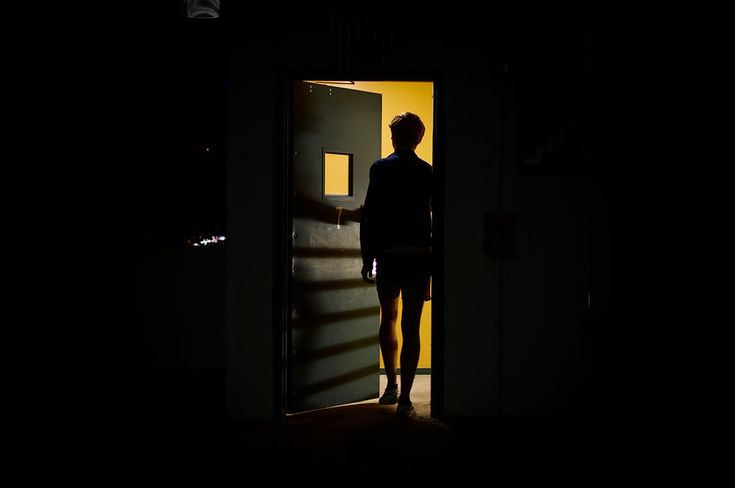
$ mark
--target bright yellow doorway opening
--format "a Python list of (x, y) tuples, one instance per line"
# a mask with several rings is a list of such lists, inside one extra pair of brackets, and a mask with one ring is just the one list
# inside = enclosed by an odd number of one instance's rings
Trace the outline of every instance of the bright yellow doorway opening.
[[(382, 98), (381, 147), (381, 156), (386, 157), (393, 152), (389, 123), (395, 115), (404, 112), (412, 112), (419, 116), (425, 124), (426, 131), (422, 143), (416, 148), (416, 155), (429, 163), (433, 164), (434, 98), (434, 82), (372, 81), (337, 82), (321, 81), (311, 81), (315, 83), (381, 94)], [(420, 328), (421, 346), (420, 356), (418, 366), (420, 374), (430, 371), (431, 365), (431, 346), (432, 328), (431, 301), (424, 303)], [(400, 324), (400, 319), (402, 312), (402, 306), (399, 302), (397, 331), (400, 351), (402, 340)], [(381, 356), (380, 361), (381, 370), (384, 366)], [(334, 176), (335, 180), (339, 178), (338, 174)], [(343, 167), (335, 164), (335, 168)]]

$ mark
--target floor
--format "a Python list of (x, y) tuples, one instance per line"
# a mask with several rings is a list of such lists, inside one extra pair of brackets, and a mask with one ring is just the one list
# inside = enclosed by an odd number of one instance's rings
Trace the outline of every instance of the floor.
[[(431, 408), (430, 404), (431, 388), (431, 374), (417, 374), (414, 380), (411, 393), (411, 400), (416, 409), (417, 418), (427, 420), (431, 418)], [(380, 374), (379, 392), (383, 392), (387, 384), (387, 379), (386, 375)], [(378, 399), (373, 399), (362, 402), (358, 402), (350, 405), (369, 404), (376, 404)], [(394, 406), (386, 406), (385, 409), (389, 410), (397, 408)]]
[(279, 421), (226, 421), (222, 406), (223, 390), (205, 377), (198, 384), (189, 379), (166, 391), (149, 376), (142, 375), (117, 384), (115, 398), (95, 399), (83, 414), (85, 425), (60, 417), (59, 422), (67, 432), (51, 439), (64, 447), (56, 450), (66, 469), (97, 479), (102, 477), (133, 481), (158, 479), (165, 482), (203, 480), (210, 487), (220, 477), (258, 486), (275, 486), (316, 483), (320, 486), (343, 486), (368, 482), (380, 485), (399, 483), (463, 486), (485, 481), (518, 484), (560, 482), (589, 486), (601, 483), (659, 482), (668, 459), (650, 419), (605, 418), (538, 418), (506, 416), (457, 420), (445, 423), (429, 417), (429, 376), (419, 376), (412, 397), (420, 416), (410, 419), (398, 418), (394, 406), (382, 406), (375, 400), (293, 415)]

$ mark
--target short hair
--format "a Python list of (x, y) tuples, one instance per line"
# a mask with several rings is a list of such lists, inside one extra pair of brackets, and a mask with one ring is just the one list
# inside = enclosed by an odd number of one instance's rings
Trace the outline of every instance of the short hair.
[(409, 112), (405, 112), (394, 116), (389, 125), (392, 134), (392, 138), (396, 146), (404, 147), (407, 146), (414, 148), (421, 142), (425, 132), (425, 126), (419, 117), (415, 114)]

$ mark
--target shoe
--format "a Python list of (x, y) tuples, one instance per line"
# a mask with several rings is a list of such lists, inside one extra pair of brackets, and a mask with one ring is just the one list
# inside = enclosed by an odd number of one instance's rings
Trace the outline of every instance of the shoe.
[(398, 416), (405, 417), (416, 417), (416, 410), (412, 403), (405, 404), (399, 403), (396, 411)]
[(386, 388), (383, 395), (379, 399), (379, 404), (384, 405), (390, 405), (398, 403), (399, 392), (399, 388), (394, 388), (390, 389)]

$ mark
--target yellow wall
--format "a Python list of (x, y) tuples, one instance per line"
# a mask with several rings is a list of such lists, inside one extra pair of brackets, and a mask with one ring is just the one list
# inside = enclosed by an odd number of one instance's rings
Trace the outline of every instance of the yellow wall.
[[(389, 126), (391, 119), (399, 113), (408, 111), (417, 114), (425, 124), (426, 130), (422, 143), (417, 147), (416, 152), (420, 158), (432, 164), (433, 148), (433, 82), (374, 82), (356, 81), (354, 84), (319, 82), (338, 87), (382, 94), (382, 112), (381, 153), (383, 157), (390, 155), (393, 151)], [(421, 336), (421, 350), (418, 368), (431, 368), (431, 302), (425, 302), (420, 328)], [(399, 305), (399, 322), (397, 327), (399, 347), (402, 343), (400, 320), (403, 306)], [(384, 367), (381, 355), (380, 362), (380, 368)]]

